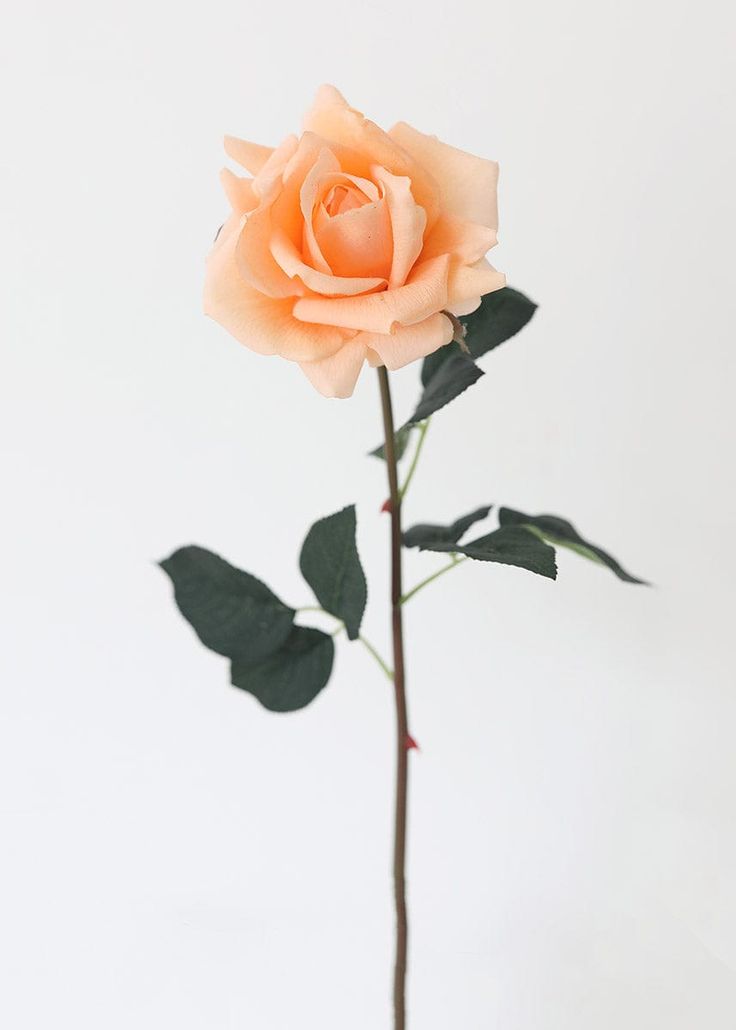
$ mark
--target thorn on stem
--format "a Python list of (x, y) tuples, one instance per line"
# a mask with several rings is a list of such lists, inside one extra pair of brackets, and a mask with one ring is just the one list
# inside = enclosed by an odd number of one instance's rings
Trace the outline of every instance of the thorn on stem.
[(407, 751), (414, 749), (419, 750), (419, 745), (411, 735), (407, 734), (405, 738), (405, 747)]
[(391, 500), (389, 497), (384, 502), (380, 509), (380, 513), (390, 513), (392, 509)]

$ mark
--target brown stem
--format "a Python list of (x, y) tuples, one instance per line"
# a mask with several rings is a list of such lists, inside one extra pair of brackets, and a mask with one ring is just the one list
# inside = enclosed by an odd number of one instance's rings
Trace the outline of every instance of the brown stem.
[(405, 986), (406, 982), (408, 931), (405, 870), (406, 856), (408, 770), (408, 741), (409, 737), (405, 682), (401, 599), (402, 595), (401, 499), (399, 487), (392, 406), (388, 374), (386, 367), (378, 367), (385, 440), (385, 456), (389, 482), (391, 526), (391, 598), (394, 680), (397, 727), (396, 752), (396, 787), (394, 853), (394, 884), (396, 919), (396, 953), (394, 977), (394, 1030), (406, 1030)]

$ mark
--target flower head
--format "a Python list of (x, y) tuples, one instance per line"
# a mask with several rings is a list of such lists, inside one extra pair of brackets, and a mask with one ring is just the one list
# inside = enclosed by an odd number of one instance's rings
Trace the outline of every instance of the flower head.
[(470, 155), (401, 123), (386, 132), (351, 107), (333, 86), (322, 86), (305, 120), (302, 136), (288, 136), (275, 150), (226, 136), (225, 150), (252, 177), (244, 178), (223, 169), (222, 179), (232, 210), (208, 258), (204, 310), (250, 350), (296, 361), (316, 388), (326, 396), (349, 397), (365, 361), (394, 370), (451, 342), (455, 327), (444, 311), (460, 316), (477, 308), (482, 295), (502, 287), (506, 280), (485, 261), (485, 254), (496, 242), (498, 164)]

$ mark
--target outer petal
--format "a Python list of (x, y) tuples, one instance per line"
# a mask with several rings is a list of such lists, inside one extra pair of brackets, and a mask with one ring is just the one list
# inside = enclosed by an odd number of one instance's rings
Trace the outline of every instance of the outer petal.
[(449, 257), (441, 256), (416, 265), (405, 285), (394, 290), (356, 297), (334, 298), (300, 298), (294, 305), (294, 316), (304, 321), (378, 333), (390, 333), (397, 323), (409, 325), (419, 322), (444, 309), (448, 301), (447, 284), (449, 269)]
[(467, 220), (477, 222), (494, 229), (498, 228), (497, 196), (498, 166), (496, 162), (474, 156), (442, 142), (435, 137), (423, 134), (402, 121), (389, 130), (389, 135), (429, 171), (440, 187), (442, 209)]
[(457, 318), (461, 318), (474, 312), (481, 304), (482, 297), (478, 296), (469, 300), (460, 302), (453, 304), (448, 303), (446, 310), (454, 314)]
[(254, 191), (259, 197), (270, 196), (276, 183), (281, 181), (290, 162), (296, 153), (299, 141), (296, 136), (291, 135), (286, 137), (278, 147), (272, 151), (266, 162), (261, 167), (254, 180)]
[[(349, 106), (344, 98), (334, 86), (324, 85), (318, 90), (313, 106), (305, 118), (304, 128), (348, 148), (365, 159), (367, 166), (377, 163), (396, 175), (408, 176), (411, 181), (415, 199), (427, 212), (427, 224), (431, 228), (439, 213), (438, 188), (430, 169), (424, 166), (398, 142), (359, 112)], [(367, 174), (368, 168), (348, 167), (343, 163), (343, 169), (361, 175)]]
[(236, 137), (227, 135), (224, 139), (224, 147), (228, 156), (242, 166), (252, 175), (257, 175), (274, 152), (272, 148), (242, 140)]
[(448, 284), (448, 304), (454, 306), (471, 301), (477, 301), (481, 296), (502, 288), (506, 283), (505, 275), (495, 269), (484, 259), (471, 266), (459, 265), (451, 267)]
[(390, 216), (393, 241), (393, 251), (389, 284), (390, 289), (402, 286), (422, 251), (423, 243), (423, 236), (427, 221), (426, 212), (415, 201), (411, 191), (411, 183), (408, 178), (393, 175), (384, 168), (374, 167), (374, 178), (383, 186)]
[(204, 298), (204, 312), (217, 321), (240, 342), (253, 351), (266, 355), (277, 354), (294, 361), (317, 360), (335, 353), (352, 334), (333, 327), (306, 325), (292, 316), (293, 300), (270, 298), (253, 289), (240, 275), (235, 250), (243, 218), (233, 215), (223, 228), (208, 258), (205, 281)]
[(334, 355), (315, 361), (301, 363), (300, 367), (315, 388), (326, 397), (346, 398), (351, 396), (366, 357), (366, 348), (358, 336), (344, 344)]
[(453, 337), (453, 326), (447, 317), (441, 313), (437, 313), (419, 323), (409, 326), (399, 326), (391, 334), (360, 333), (356, 340), (361, 342), (378, 355), (380, 362), (392, 371), (400, 368), (414, 361), (425, 357), (451, 341)]
[(440, 254), (448, 253), (468, 264), (478, 261), (497, 243), (496, 230), (457, 217), (451, 214), (443, 212), (425, 241), (422, 257), (427, 258)]
[(228, 169), (224, 167), (220, 174), (221, 182), (231, 206), (236, 213), (241, 214), (251, 211), (258, 205), (258, 199), (253, 190), (253, 179), (239, 178)]

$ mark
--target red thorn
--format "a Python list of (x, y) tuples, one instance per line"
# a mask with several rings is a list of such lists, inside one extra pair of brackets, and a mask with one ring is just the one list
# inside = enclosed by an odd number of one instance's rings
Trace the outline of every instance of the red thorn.
[(410, 734), (406, 734), (405, 741), (405, 747), (407, 751), (414, 749), (419, 750), (419, 746), (415, 740)]
[(381, 513), (390, 513), (392, 508), (391, 503), (391, 499), (387, 498), (383, 504), (380, 510)]

